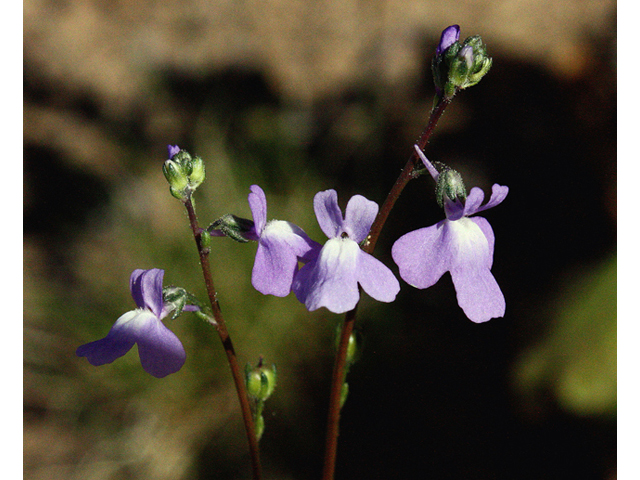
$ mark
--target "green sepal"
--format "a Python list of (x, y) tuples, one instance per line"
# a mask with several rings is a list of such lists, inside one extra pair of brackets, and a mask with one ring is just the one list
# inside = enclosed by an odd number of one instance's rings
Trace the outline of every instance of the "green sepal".
[(246, 243), (254, 239), (250, 234), (255, 235), (255, 227), (253, 221), (236, 216), (232, 214), (226, 214), (215, 221), (206, 229), (210, 234), (215, 230), (219, 230), (226, 236), (240, 243)]
[(456, 171), (447, 167), (439, 173), (436, 188), (436, 198), (439, 206), (444, 208), (445, 200), (445, 195), (451, 201), (460, 200), (463, 204), (466, 199), (467, 195), (465, 186), (462, 177), (459, 172)]
[(196, 305), (200, 310), (195, 312), (199, 317), (203, 315), (209, 318), (208, 312), (208, 308), (199, 301), (194, 295), (187, 292), (184, 288), (172, 286), (167, 286), (163, 288), (163, 300), (165, 304), (169, 304), (173, 307), (171, 319), (176, 319), (183, 311), (186, 305)]

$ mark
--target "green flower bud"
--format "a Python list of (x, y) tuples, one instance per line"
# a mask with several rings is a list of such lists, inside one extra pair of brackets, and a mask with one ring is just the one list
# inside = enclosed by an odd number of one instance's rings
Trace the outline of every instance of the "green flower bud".
[(464, 41), (455, 58), (451, 60), (449, 75), (449, 82), (458, 89), (464, 89), (472, 86), (478, 83), (489, 70), (492, 64), (492, 59), (487, 56), (486, 47), (479, 35), (469, 37)]
[(192, 159), (191, 155), (185, 150), (181, 150), (173, 156), (172, 160), (179, 164), (182, 168), (185, 175), (190, 176), (193, 170)]
[(438, 97), (451, 99), (457, 91), (477, 84), (489, 70), (492, 64), (492, 59), (487, 56), (486, 47), (479, 35), (468, 37), (461, 45), (458, 41), (460, 28), (456, 25), (452, 25), (443, 31), (440, 43), (436, 50), (436, 54), (432, 61), (432, 71)]
[(190, 197), (197, 188), (205, 179), (205, 169), (203, 160), (199, 157), (192, 158), (190, 154), (184, 150), (180, 150), (178, 146), (173, 146), (169, 145), (169, 152), (170, 159), (164, 162), (163, 168), (163, 172), (170, 186), (171, 194), (178, 199), (184, 200)]
[(190, 180), (191, 186), (194, 190), (204, 181), (205, 177), (205, 168), (204, 163), (201, 157), (196, 156), (196, 157), (192, 159), (192, 171), (190, 175)]
[(262, 359), (260, 359), (256, 367), (251, 367), (248, 363), (245, 369), (245, 379), (248, 395), (252, 397), (256, 400), (262, 402), (268, 399), (275, 389), (277, 377), (275, 364), (269, 368), (263, 365)]
[(163, 172), (167, 180), (172, 188), (176, 190), (181, 190), (185, 188), (188, 184), (188, 179), (187, 175), (185, 175), (181, 165), (176, 162), (172, 160), (167, 160), (163, 165)]
[(209, 247), (211, 243), (211, 237), (210, 233), (206, 230), (203, 230), (200, 235), (201, 241), (201, 246), (205, 248)]

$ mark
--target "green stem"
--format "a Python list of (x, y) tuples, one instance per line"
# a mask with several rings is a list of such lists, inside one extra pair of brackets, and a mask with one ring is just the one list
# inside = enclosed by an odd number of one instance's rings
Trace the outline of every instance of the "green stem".
[(202, 230), (198, 225), (194, 204), (190, 197), (183, 201), (187, 211), (191, 227), (197, 247), (207, 292), (211, 305), (215, 322), (215, 326), (227, 356), (240, 405), (249, 446), (254, 480), (261, 480), (261, 469), (258, 440), (256, 436), (254, 422), (244, 380), (231, 339), (226, 327), (217, 298), (216, 290), (214, 286), (209, 259), (209, 249), (202, 246), (201, 235)]
[[(325, 455), (322, 480), (334, 480), (341, 405), (340, 401), (347, 359), (347, 349), (356, 318), (357, 306), (356, 308), (346, 313), (334, 365), (330, 395), (327, 429), (325, 447)], [(412, 148), (412, 154), (388, 195), (372, 225), (367, 242), (363, 247), (364, 252), (372, 253), (385, 223), (394, 205), (407, 183), (414, 177), (413, 173), (420, 160), (416, 152)], [(416, 143), (420, 148), (424, 149), (435, 128), (436, 124), (451, 100), (450, 98), (441, 98), (432, 110), (428, 124)]]

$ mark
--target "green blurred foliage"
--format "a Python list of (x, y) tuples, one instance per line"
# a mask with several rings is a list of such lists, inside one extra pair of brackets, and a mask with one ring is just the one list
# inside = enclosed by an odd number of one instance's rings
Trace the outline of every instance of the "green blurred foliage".
[(563, 284), (563, 294), (556, 302), (556, 307), (550, 314), (551, 327), (544, 340), (524, 353), (516, 368), (516, 383), (529, 408), (545, 392), (549, 392), (563, 408), (578, 415), (594, 415), (615, 416), (617, 393), (617, 256), (612, 256), (603, 263), (592, 269), (575, 274)]

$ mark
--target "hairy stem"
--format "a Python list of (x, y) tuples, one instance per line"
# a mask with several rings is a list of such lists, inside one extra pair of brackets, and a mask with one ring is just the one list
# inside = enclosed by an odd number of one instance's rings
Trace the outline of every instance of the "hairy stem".
[(259, 446), (255, 430), (253, 418), (242, 372), (239, 366), (235, 351), (217, 300), (217, 295), (212, 277), (209, 259), (209, 249), (202, 246), (201, 235), (202, 230), (198, 225), (195, 209), (190, 196), (184, 203), (197, 247), (207, 292), (211, 305), (215, 322), (215, 326), (227, 356), (240, 405), (249, 446), (254, 480), (261, 480), (261, 468), (259, 452)]
[[(333, 480), (334, 478), (339, 430), (340, 412), (341, 407), (340, 403), (346, 365), (347, 350), (356, 317), (357, 307), (346, 313), (343, 325), (338, 349), (335, 360), (331, 386), (323, 472), (322, 480)], [(385, 223), (394, 205), (407, 183), (414, 177), (413, 173), (420, 160), (416, 152), (412, 148), (412, 154), (388, 195), (372, 225), (367, 243), (363, 246), (363, 250), (368, 253), (372, 253)], [(428, 124), (416, 143), (420, 148), (424, 149), (436, 126), (437, 122), (450, 102), (450, 98), (441, 98), (431, 112)]]

